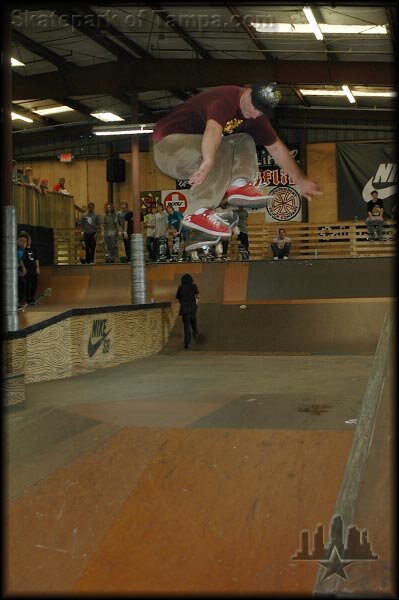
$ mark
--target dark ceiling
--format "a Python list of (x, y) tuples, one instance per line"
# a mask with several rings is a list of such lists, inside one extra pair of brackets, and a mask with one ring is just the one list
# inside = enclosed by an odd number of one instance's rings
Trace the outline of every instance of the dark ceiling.
[[(226, 84), (245, 84), (262, 79), (277, 81), (282, 91), (282, 99), (277, 112), (278, 117), (321, 118), (367, 118), (371, 114), (373, 121), (393, 119), (395, 98), (391, 96), (395, 89), (394, 67), (396, 38), (396, 3), (379, 3), (356, 2), (341, 5), (317, 2), (310, 4), (317, 22), (325, 28), (324, 39), (319, 41), (312, 32), (297, 33), (295, 29), (308, 23), (301, 3), (208, 3), (159, 5), (153, 2), (104, 5), (63, 5), (58, 8), (15, 8), (12, 12), (12, 56), (25, 65), (13, 67), (13, 111), (34, 120), (31, 124), (20, 120), (13, 121), (13, 131), (32, 130), (45, 131), (47, 127), (80, 127), (84, 124), (101, 125), (100, 121), (90, 115), (95, 111), (110, 111), (129, 121), (154, 122), (168, 110), (192, 95), (209, 87)], [(345, 95), (315, 96), (305, 93), (311, 89), (340, 92), (342, 84), (348, 84), (357, 101), (351, 105)], [(32, 111), (60, 104), (69, 106), (73, 111), (41, 117)], [(336, 26), (362, 26), (362, 31), (331, 33), (331, 27)], [(291, 30), (274, 33), (272, 25), (289, 24)], [(386, 33), (371, 33), (378, 26), (386, 27)], [(263, 23), (264, 31), (255, 30), (254, 22)]]

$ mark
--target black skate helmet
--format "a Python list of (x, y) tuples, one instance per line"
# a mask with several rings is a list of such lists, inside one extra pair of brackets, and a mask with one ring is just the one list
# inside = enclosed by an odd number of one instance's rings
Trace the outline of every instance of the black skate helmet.
[(273, 110), (277, 105), (281, 98), (281, 93), (276, 82), (259, 81), (251, 84), (251, 100), (253, 105), (256, 109), (261, 111), (268, 116), (272, 116)]

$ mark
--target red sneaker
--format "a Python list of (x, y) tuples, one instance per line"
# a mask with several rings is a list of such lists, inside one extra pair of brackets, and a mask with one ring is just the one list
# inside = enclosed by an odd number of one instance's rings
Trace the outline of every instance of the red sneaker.
[(193, 214), (184, 217), (182, 223), (183, 226), (205, 232), (213, 236), (224, 237), (231, 237), (231, 230), (227, 222), (223, 219), (212, 209), (201, 209)]
[(246, 183), (245, 185), (233, 188), (233, 187), (228, 188), (227, 193), (228, 203), (233, 206), (239, 206), (253, 208), (259, 208), (267, 206), (267, 200), (272, 197), (253, 185), (252, 183)]

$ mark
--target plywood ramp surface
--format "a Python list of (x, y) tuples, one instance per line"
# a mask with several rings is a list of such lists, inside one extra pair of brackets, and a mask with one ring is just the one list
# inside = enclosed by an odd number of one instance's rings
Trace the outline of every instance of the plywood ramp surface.
[(300, 530), (306, 528), (313, 529), (320, 522), (329, 523), (352, 438), (352, 432), (264, 430), (168, 430), (166, 439), (142, 475), (136, 491), (129, 497), (74, 588), (75, 592), (218, 592), (283, 592), (311, 593), (318, 563), (298, 563), (291, 560), (299, 546)]

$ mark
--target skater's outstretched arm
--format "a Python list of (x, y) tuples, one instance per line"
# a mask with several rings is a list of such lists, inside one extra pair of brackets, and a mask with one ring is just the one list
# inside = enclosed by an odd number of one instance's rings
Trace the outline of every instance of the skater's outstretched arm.
[(199, 186), (206, 178), (214, 164), (217, 151), (221, 143), (223, 130), (221, 125), (216, 121), (210, 118), (207, 122), (203, 136), (201, 148), (202, 150), (202, 162), (199, 168), (190, 177), (189, 182), (192, 188)]
[(268, 146), (265, 146), (269, 153), (281, 169), (283, 169), (291, 178), (298, 187), (301, 195), (309, 199), (314, 195), (322, 195), (323, 192), (320, 189), (317, 183), (310, 180), (307, 177), (299, 167), (295, 160), (292, 158), (286, 145), (278, 138), (274, 143)]

